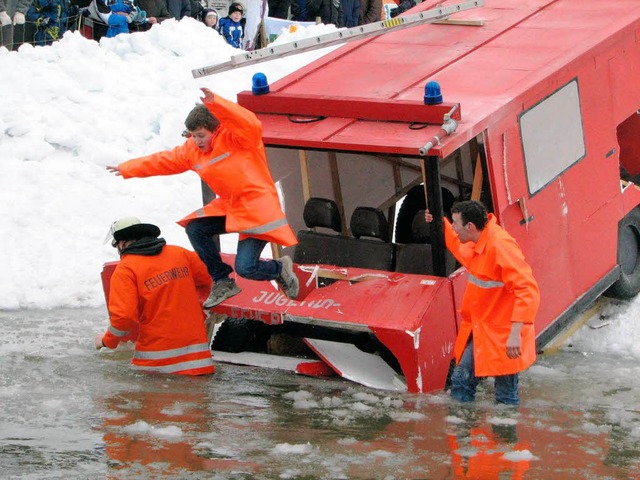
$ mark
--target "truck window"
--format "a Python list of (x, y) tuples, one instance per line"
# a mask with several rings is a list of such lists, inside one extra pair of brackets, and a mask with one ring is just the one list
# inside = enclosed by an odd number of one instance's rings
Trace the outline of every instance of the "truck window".
[(578, 82), (574, 79), (520, 115), (519, 121), (529, 192), (533, 195), (586, 155)]

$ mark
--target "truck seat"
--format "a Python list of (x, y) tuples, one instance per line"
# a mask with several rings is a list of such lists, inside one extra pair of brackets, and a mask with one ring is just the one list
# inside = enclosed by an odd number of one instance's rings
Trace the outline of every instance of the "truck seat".
[[(303, 219), (308, 230), (302, 230), (297, 233), (298, 241), (293, 254), (293, 262), (300, 264), (322, 264), (346, 266), (347, 258), (341, 246), (350, 239), (341, 235), (342, 224), (338, 207), (335, 201), (317, 197), (310, 197), (306, 203), (303, 212)], [(318, 231), (320, 229), (325, 231)]]
[(357, 207), (352, 214), (350, 224), (351, 232), (354, 238), (349, 241), (344, 248), (349, 250), (349, 266), (389, 271), (393, 270), (395, 258), (395, 251), (394, 246), (390, 241), (390, 233), (387, 219), (379, 209), (371, 207)]

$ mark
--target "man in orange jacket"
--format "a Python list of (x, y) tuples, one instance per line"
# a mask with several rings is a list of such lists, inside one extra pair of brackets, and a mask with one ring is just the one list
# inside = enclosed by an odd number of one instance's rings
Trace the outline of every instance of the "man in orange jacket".
[(108, 303), (110, 324), (106, 332), (95, 337), (95, 345), (97, 349), (104, 347), (115, 349), (122, 339), (129, 338), (137, 329), (137, 335), (132, 363), (134, 368), (145, 371), (193, 375), (212, 374), (214, 370), (205, 324), (205, 317), (196, 292), (199, 286), (210, 288), (211, 281), (205, 267), (196, 254), (181, 247), (166, 245), (165, 239), (159, 238), (160, 230), (156, 225), (142, 223), (136, 217), (127, 217), (114, 222), (110, 231), (113, 238), (112, 245), (117, 248), (121, 258), (111, 277)]
[[(451, 396), (465, 403), (475, 400), (476, 388), (481, 377), (495, 376), (496, 402), (507, 404), (519, 404), (518, 373), (527, 368), (536, 360), (534, 320), (539, 306), (539, 291), (538, 286), (518, 244), (497, 222), (494, 214), (488, 214), (484, 205), (476, 201), (464, 201), (454, 205), (452, 212), (453, 224), (445, 218), (445, 237), (447, 247), (461, 264), (468, 270), (468, 282), (463, 298), (461, 312), (462, 319), (454, 348), (456, 365), (451, 378)], [(427, 222), (432, 222), (433, 216), (427, 211), (425, 217)]]
[(298, 296), (299, 282), (294, 272), (291, 257), (285, 256), (277, 260), (260, 260), (260, 255), (268, 241), (285, 246), (295, 245), (297, 240), (281, 208), (278, 194), (269, 169), (262, 139), (262, 127), (256, 116), (248, 110), (213, 93), (208, 88), (202, 88), (204, 105), (198, 105), (187, 116), (185, 123), (189, 136), (183, 145), (170, 150), (127, 161), (117, 166), (108, 166), (107, 170), (125, 178), (175, 174), (194, 170), (218, 197), (207, 205), (181, 220), (193, 247), (207, 267), (214, 284), (208, 299), (204, 303), (204, 308), (211, 308), (241, 291), (230, 275), (233, 269), (222, 261), (217, 243), (213, 239), (214, 235), (233, 232), (240, 234), (234, 268), (239, 276), (253, 280), (276, 280), (286, 295), (293, 299)]

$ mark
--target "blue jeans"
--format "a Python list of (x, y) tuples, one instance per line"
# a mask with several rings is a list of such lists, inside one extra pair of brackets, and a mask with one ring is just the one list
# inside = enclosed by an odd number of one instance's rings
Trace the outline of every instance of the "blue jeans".
[[(233, 270), (230, 266), (222, 261), (218, 245), (212, 236), (226, 233), (225, 224), (226, 217), (204, 217), (190, 221), (186, 227), (186, 232), (195, 251), (206, 266), (209, 273), (214, 282), (224, 281), (228, 279)], [(252, 237), (248, 237), (238, 242), (235, 264), (236, 273), (242, 277), (253, 280), (274, 280), (280, 275), (282, 267), (280, 262), (272, 260), (260, 260), (260, 255), (268, 242)]]
[[(475, 377), (475, 368), (473, 346), (473, 341), (469, 340), (459, 363), (454, 369), (451, 379), (451, 397), (462, 402), (470, 402), (474, 400), (478, 383), (481, 377)], [(518, 373), (499, 376), (495, 376), (495, 398), (497, 403), (516, 405), (519, 403), (518, 389)]]

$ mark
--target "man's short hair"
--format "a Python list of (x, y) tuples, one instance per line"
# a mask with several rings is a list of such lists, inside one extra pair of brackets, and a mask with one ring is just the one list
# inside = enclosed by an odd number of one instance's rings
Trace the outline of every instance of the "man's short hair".
[(218, 120), (208, 109), (205, 105), (201, 104), (193, 108), (186, 118), (185, 121), (185, 126), (188, 131), (192, 132), (200, 128), (204, 128), (209, 131), (213, 132), (219, 124)]
[(464, 225), (470, 222), (474, 224), (478, 230), (483, 230), (488, 220), (488, 213), (486, 207), (480, 202), (472, 200), (464, 201), (455, 203), (452, 208), (452, 213), (459, 213), (462, 221)]

